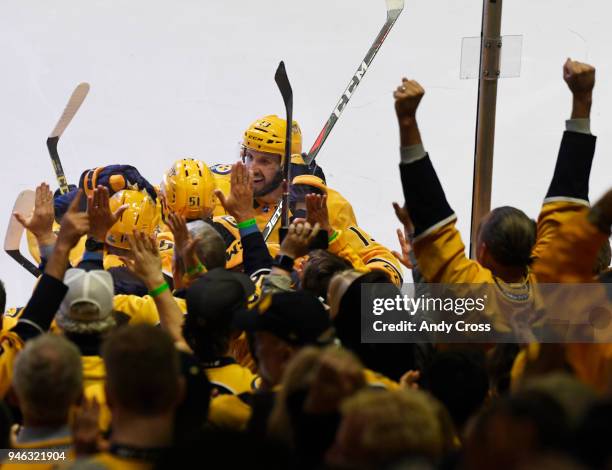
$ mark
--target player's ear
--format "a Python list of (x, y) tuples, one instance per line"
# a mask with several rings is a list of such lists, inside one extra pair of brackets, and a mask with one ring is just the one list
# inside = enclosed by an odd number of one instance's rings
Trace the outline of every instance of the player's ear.
[(477, 248), (477, 260), (480, 264), (484, 264), (485, 259), (487, 258), (488, 252), (488, 248), (485, 242), (484, 241), (480, 241)]

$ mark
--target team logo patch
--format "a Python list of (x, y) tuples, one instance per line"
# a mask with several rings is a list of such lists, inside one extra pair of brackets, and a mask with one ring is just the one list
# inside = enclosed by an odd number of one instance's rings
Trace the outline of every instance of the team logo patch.
[(210, 167), (210, 170), (214, 173), (221, 175), (225, 175), (230, 173), (231, 171), (231, 165), (229, 164), (217, 164)]

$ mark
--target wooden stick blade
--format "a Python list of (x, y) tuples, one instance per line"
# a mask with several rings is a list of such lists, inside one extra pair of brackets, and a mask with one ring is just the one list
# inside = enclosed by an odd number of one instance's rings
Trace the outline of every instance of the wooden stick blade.
[(73, 92), (59, 120), (50, 135), (49, 138), (57, 137), (59, 138), (63, 133), (72, 120), (85, 99), (90, 89), (90, 84), (83, 82), (78, 85)]
[(29, 272), (35, 276), (39, 276), (41, 272), (33, 263), (22, 255), (20, 251), (21, 240), (24, 230), (23, 226), (19, 223), (13, 215), (15, 211), (27, 216), (34, 210), (35, 192), (31, 190), (25, 190), (20, 193), (17, 198), (10, 216), (4, 243), (4, 249), (6, 253), (14, 259)]
[(404, 9), (404, 0), (386, 0), (387, 16), (390, 18), (396, 19)]

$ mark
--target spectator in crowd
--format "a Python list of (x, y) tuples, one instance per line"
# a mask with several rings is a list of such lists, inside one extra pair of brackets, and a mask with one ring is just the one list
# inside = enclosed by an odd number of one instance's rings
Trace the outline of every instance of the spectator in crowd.
[[(564, 67), (564, 78), (573, 96), (572, 117), (567, 122), (554, 174), (541, 211), (537, 226), (520, 210), (510, 207), (496, 208), (482, 220), (479, 227), (476, 260), (467, 259), (459, 233), (455, 227), (456, 216), (449, 205), (430, 159), (423, 146), (417, 122), (416, 113), (425, 90), (416, 82), (404, 79), (394, 94), (396, 112), (400, 129), (401, 151), (400, 170), (407, 210), (414, 227), (414, 249), (419, 268), (426, 281), (437, 283), (476, 283), (493, 284), (496, 296), (489, 296), (487, 317), (496, 331), (515, 334), (523, 338), (530, 333), (524, 329), (534, 305), (534, 298), (531, 294), (535, 276), (528, 269), (529, 264), (545, 252), (561, 223), (588, 206), (588, 183), (596, 138), (590, 134), (590, 110), (595, 77), (595, 68), (568, 59)], [(512, 310), (512, 319), (505, 318), (500, 314), (509, 306)]]
[(268, 425), (268, 429), (271, 436), (288, 444), (293, 449), (299, 468), (318, 468), (323, 465), (325, 453), (333, 442), (340, 419), (340, 406), (342, 401), (366, 386), (366, 377), (364, 369), (355, 356), (343, 349), (332, 346), (324, 349), (309, 347), (303, 348), (292, 360), (287, 367)]
[(388, 467), (395, 463), (408, 462), (414, 465), (438, 462), (447, 447), (443, 426), (440, 421), (435, 401), (425, 393), (417, 390), (385, 391), (363, 390), (343, 402), (341, 406), (341, 421), (332, 446), (326, 456), (326, 462), (333, 467), (356, 469), (372, 469)]
[(496, 468), (501, 470), (516, 468), (523, 463), (549, 452), (562, 452), (568, 444), (569, 430), (567, 418), (561, 406), (548, 394), (531, 390), (520, 392), (508, 397), (501, 398), (495, 401), (485, 410), (479, 414), (467, 438), (465, 448), (465, 460), (467, 467), (474, 470)]
[(150, 325), (123, 326), (107, 337), (102, 349), (107, 375), (106, 384), (106, 394), (109, 407), (112, 413), (112, 419), (109, 449), (90, 458), (93, 462), (107, 469), (131, 468), (151, 468), (171, 445), (173, 440), (175, 412), (183, 398), (185, 382), (181, 376), (179, 354), (167, 333)]
[(14, 445), (17, 448), (52, 448), (66, 451), (71, 447), (72, 438), (69, 423), (69, 411), (79, 400), (83, 392), (83, 373), (79, 351), (74, 345), (58, 335), (45, 334), (28, 342), (15, 360), (13, 384), (23, 418), (23, 424), (17, 433)]
[(423, 369), (419, 382), (421, 388), (429, 392), (443, 404), (447, 409), (457, 430), (461, 433), (468, 420), (472, 415), (476, 414), (487, 398), (489, 385), (485, 365), (484, 355), (481, 351), (465, 350), (450, 350), (436, 353), (427, 366)]

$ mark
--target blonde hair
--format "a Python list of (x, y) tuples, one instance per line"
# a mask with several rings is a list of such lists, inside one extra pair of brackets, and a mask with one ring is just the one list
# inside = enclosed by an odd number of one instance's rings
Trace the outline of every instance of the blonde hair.
[[(285, 370), (278, 395), (268, 423), (268, 435), (293, 446), (294, 434), (290, 422), (287, 399), (294, 393), (300, 390), (308, 389), (313, 382), (318, 372), (323, 358), (331, 355), (347, 359), (360, 368), (363, 368), (357, 357), (347, 350), (332, 345), (324, 349), (313, 347), (302, 348), (290, 362)], [(363, 384), (365, 386), (365, 377)]]
[(345, 400), (341, 407), (343, 420), (350, 416), (360, 416), (367, 423), (358, 439), (363, 451), (382, 461), (408, 454), (415, 454), (435, 459), (440, 457), (445, 447), (444, 431), (440, 419), (438, 407), (434, 399), (424, 392), (412, 389), (406, 389), (391, 391), (366, 389)]

